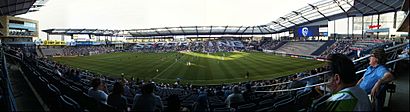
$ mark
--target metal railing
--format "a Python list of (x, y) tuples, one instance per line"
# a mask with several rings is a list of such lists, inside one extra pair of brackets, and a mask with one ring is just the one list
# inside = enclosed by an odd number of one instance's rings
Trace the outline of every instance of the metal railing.
[(6, 105), (7, 111), (17, 111), (16, 104), (16, 102), (14, 96), (8, 71), (7, 66), (6, 58), (4, 54), (5, 54), (3, 48), (1, 48), (1, 69), (2, 73), (1, 77), (3, 80), (2, 85), (4, 85), (5, 95), (5, 101), (4, 99)]
[[(296, 88), (284, 89), (280, 90), (268, 91), (256, 91), (254, 92), (267, 93), (286, 92), (288, 92), (303, 89), (317, 86), (321, 86), (326, 84), (329, 82), (324, 82), (322, 83), (316, 84), (308, 86)], [(398, 45), (385, 49), (386, 53), (390, 53), (396, 51), (405, 47), (405, 45), (410, 44), (408, 43), (405, 43)], [(255, 86), (252, 88), (268, 87), (277, 86), (285, 84), (289, 84), (293, 82), (294, 81), (289, 81), (285, 82), (268, 85), (259, 86)], [(325, 71), (320, 73), (319, 73), (305, 77), (304, 77), (298, 80), (310, 79), (309, 78), (320, 76), (323, 75), (327, 73), (330, 73), (330, 71)], [(394, 59), (387, 62), (386, 65), (395, 64), (395, 62), (397, 62), (401, 60), (407, 59), (410, 57), (401, 57), (403, 58)], [(364, 59), (366, 59), (371, 56), (369, 55), (367, 55), (363, 57), (358, 59), (354, 60), (354, 62), (357, 62)], [(362, 73), (366, 71), (366, 69), (364, 69), (356, 71), (356, 74), (358, 74)]]

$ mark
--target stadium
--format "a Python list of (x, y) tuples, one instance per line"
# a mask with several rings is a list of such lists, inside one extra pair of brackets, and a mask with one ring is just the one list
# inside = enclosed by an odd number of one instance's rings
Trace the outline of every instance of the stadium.
[(243, 112), (302, 111), (314, 112), (319, 111), (409, 111), (408, 105), (409, 93), (408, 89), (410, 33), (409, 20), (410, 0), (327, 0), (301, 1), (295, 0), (283, 2), (266, 0), (259, 3), (255, 1), (225, 1), (203, 0), (197, 1), (177, 0), (163, 1), (125, 0), (121, 2), (110, 0), (105, 1), (87, 0), (70, 2), (54, 0), (0, 0), (0, 33), (1, 55), (0, 94), (0, 111), (153, 111), (176, 112), (182, 111), (203, 112)]

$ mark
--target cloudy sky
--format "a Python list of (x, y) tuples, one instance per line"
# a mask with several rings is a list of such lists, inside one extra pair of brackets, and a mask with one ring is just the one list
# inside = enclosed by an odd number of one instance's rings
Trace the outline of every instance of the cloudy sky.
[(308, 3), (314, 3), (321, 0), (50, 0), (38, 11), (18, 16), (33, 19), (39, 21), (39, 26), (40, 30), (54, 28), (87, 28), (110, 29), (129, 29), (150, 28), (161, 27), (206, 25), (207, 26), (211, 25), (216, 26), (223, 25), (221, 26), (232, 25), (236, 26), (243, 25), (260, 25), (265, 24), (297, 9), (307, 6)]

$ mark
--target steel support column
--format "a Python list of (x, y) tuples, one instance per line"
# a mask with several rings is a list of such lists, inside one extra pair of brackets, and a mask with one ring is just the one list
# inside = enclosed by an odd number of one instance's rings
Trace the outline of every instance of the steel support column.
[[(377, 19), (377, 25), (381, 24), (380, 23), (380, 14), (376, 15), (378, 16)], [(379, 39), (379, 32), (377, 32), (377, 39)], [(378, 30), (380, 27), (377, 27)]]
[(364, 39), (364, 16), (362, 14), (362, 39)]
[(350, 28), (349, 30), (350, 25), (350, 21), (348, 16), (347, 19), (347, 37), (349, 36), (349, 32)]
[(333, 37), (335, 41), (336, 39), (336, 20), (334, 20), (334, 37)]
[(352, 20), (352, 38), (354, 38), (354, 22), (355, 24), (354, 19), (355, 17), (353, 15)]

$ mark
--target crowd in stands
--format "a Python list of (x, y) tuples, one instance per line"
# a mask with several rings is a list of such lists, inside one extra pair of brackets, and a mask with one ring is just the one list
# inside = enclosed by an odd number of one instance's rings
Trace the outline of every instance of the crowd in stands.
[[(392, 41), (388, 40), (379, 40), (375, 39), (377, 40), (338, 40), (324, 52), (319, 56), (321, 57), (325, 57), (330, 54), (340, 53), (345, 55), (349, 55), (351, 53), (355, 51), (357, 52), (364, 51), (376, 48), (387, 44), (392, 43)], [(364, 54), (360, 54), (361, 56)]]
[(114, 48), (113, 47), (99, 46), (78, 46), (76, 47), (66, 47), (62, 49), (63, 53), (62, 55), (65, 56), (85, 56), (89, 55), (98, 54), (114, 52)]
[(346, 55), (353, 51), (353, 50), (350, 49), (350, 48), (354, 43), (356, 41), (352, 40), (340, 40), (338, 41), (331, 46), (324, 52), (323, 52), (321, 56), (323, 57), (328, 55), (331, 54), (337, 53), (341, 53)]
[(259, 46), (260, 49), (274, 50), (274, 48), (277, 48), (275, 47), (281, 43), (281, 41), (275, 40), (268, 40), (266, 41), (262, 41), (260, 45)]
[[(70, 68), (70, 67), (45, 59), (38, 59), (42, 62), (54, 69), (54, 73), (71, 80), (85, 84), (88, 88), (86, 93), (96, 99), (104, 103), (123, 111), (132, 110), (139, 111), (170, 110), (175, 109), (180, 110), (203, 111), (209, 111), (218, 107), (236, 109), (241, 105), (251, 102), (262, 100), (261, 97), (265, 96), (271, 98), (287, 94), (287, 92), (275, 93), (254, 93), (255, 90), (264, 90), (268, 91), (281, 90), (306, 86), (319, 83), (325, 81), (321, 77), (299, 80), (304, 77), (321, 72), (326, 70), (326, 68), (321, 68), (296, 74), (268, 80), (253, 81), (234, 84), (228, 84), (217, 86), (195, 86), (188, 84), (180, 84), (178, 80), (175, 84), (157, 83), (151, 80), (149, 81), (145, 81), (138, 78), (134, 79), (133, 77), (125, 78), (126, 77), (116, 78), (108, 77), (82, 70)], [(314, 78), (316, 81), (309, 83), (307, 82)], [(297, 83), (288, 83), (292, 81), (299, 82)], [(320, 90), (316, 92), (324, 92)]]
[(236, 40), (233, 41), (229, 40), (207, 40), (203, 41), (193, 41), (187, 42), (189, 41), (177, 42), (155, 42), (139, 43), (131, 47), (132, 50), (140, 52), (160, 52), (187, 51), (202, 52), (206, 53), (223, 52), (241, 51), (245, 49), (245, 47), (242, 41)]
[[(324, 54), (330, 54), (341, 53), (331, 59), (342, 59), (340, 60), (331, 60), (333, 65), (329, 67), (318, 68), (314, 70), (299, 73), (273, 79), (246, 82), (230, 84), (223, 84), (215, 86), (194, 86), (190, 84), (182, 84), (178, 81), (174, 84), (158, 83), (152, 80), (143, 80), (138, 78), (121, 76), (120, 78), (109, 77), (99, 74), (66, 66), (55, 62), (46, 58), (34, 57), (30, 57), (33, 62), (38, 69), (51, 72), (61, 77), (81, 84), (85, 93), (89, 96), (120, 111), (213, 111), (227, 109), (230, 111), (251, 111), (246, 109), (256, 109), (264, 111), (281, 108), (277, 105), (282, 105), (291, 99), (295, 100), (305, 93), (314, 94), (309, 96), (310, 100), (325, 96), (324, 91), (328, 91), (322, 86), (311, 87), (309, 86), (328, 81), (333, 84), (333, 88), (329, 88), (331, 93), (336, 93), (327, 100), (331, 104), (346, 97), (341, 98), (336, 95), (345, 96), (347, 95), (356, 96), (358, 103), (348, 110), (367, 111), (370, 107), (363, 98), (362, 90), (353, 85), (350, 76), (355, 74), (347, 71), (354, 71), (350, 66), (350, 59), (345, 59), (344, 54), (350, 52), (349, 47), (354, 43), (351, 41), (339, 41)], [(146, 47), (133, 49), (139, 51), (169, 51), (188, 50), (201, 52), (232, 51), (244, 49), (230, 46), (219, 46), (217, 41), (207, 41), (198, 43), (193, 42), (187, 45), (180, 45), (176, 44), (170, 47), (169, 46), (152, 44), (151, 47)], [(107, 47), (82, 47), (78, 48), (65, 48), (66, 55), (85, 55), (91, 52), (106, 53), (115, 51), (111, 48)], [(309, 87), (307, 88), (289, 92), (260, 93), (254, 91), (273, 91), (304, 87)], [(305, 78), (331, 69), (330, 75), (330, 79), (322, 77)], [(260, 47), (269, 48), (277, 44), (273, 41), (264, 44)], [(297, 107), (291, 109), (308, 109), (310, 105)], [(371, 94), (368, 87), (361, 87), (366, 89), (365, 94)], [(344, 105), (338, 105), (330, 109), (335, 110), (339, 110), (338, 106)], [(379, 75), (378, 79), (382, 79), (386, 71), (383, 71), (383, 75)], [(391, 79), (386, 79), (379, 83), (385, 83)], [(23, 53), (16, 53), (16, 55), (21, 57)], [(375, 53), (376, 58), (380, 58), (379, 54)], [(352, 94), (344, 92), (342, 91), (352, 91)], [(365, 75), (362, 80), (368, 81)], [(23, 52), (20, 50), (14, 50), (17, 52)], [(339, 69), (334, 67), (344, 67)]]

